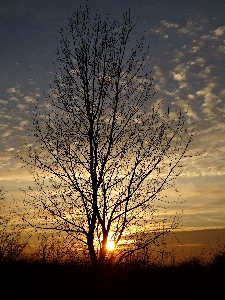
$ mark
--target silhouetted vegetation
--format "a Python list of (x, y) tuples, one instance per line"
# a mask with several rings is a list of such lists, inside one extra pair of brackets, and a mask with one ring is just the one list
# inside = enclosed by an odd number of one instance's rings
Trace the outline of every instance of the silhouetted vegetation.
[(89, 296), (98, 299), (127, 299), (127, 297), (136, 298), (134, 297), (149, 299), (153, 297), (157, 297), (157, 299), (217, 299), (224, 290), (225, 279), (223, 275), (225, 270), (225, 252), (218, 252), (209, 263), (204, 263), (199, 259), (195, 258), (176, 264), (171, 264), (165, 265), (154, 263), (151, 261), (142, 263), (142, 257), (137, 257), (117, 266), (105, 268), (101, 273), (96, 274), (90, 262), (72, 261), (68, 261), (63, 263), (50, 261), (38, 261), (34, 259), (17, 259), (13, 261), (1, 261), (0, 266), (1, 286), (1, 300), (12, 299), (89, 299)]
[[(7, 234), (7, 226), (14, 221), (11, 214), (11, 219), (7, 218), (7, 213), (1, 219), (1, 237), (0, 248), (2, 253), (0, 262), (1, 300), (22, 299), (36, 300), (43, 299), (86, 299), (90, 297), (100, 299), (106, 299), (146, 298), (158, 297), (156, 299), (196, 299), (217, 298), (222, 293), (225, 282), (223, 275), (225, 268), (225, 249), (221, 245), (218, 250), (207, 262), (201, 258), (194, 257), (177, 263), (172, 258), (173, 253), (167, 252), (160, 246), (155, 256), (146, 250), (127, 256), (118, 266), (106, 264), (104, 269), (97, 273), (87, 255), (78, 249), (69, 247), (65, 240), (58, 239), (53, 235), (39, 234), (39, 239), (26, 241), (22, 236), (22, 232), (19, 228), (15, 228)], [(4, 193), (1, 198), (4, 200)]]
[(0, 261), (13, 261), (17, 260), (21, 258), (25, 249), (27, 248), (28, 244), (28, 240), (23, 240), (22, 235), (22, 229), (15, 220), (15, 215), (5, 203), (5, 191), (3, 187), (0, 187)]
[[(77, 249), (69, 248), (64, 240), (56, 240), (54, 236), (40, 235), (38, 240), (25, 242), (19, 232), (15, 230), (8, 235), (5, 222), (1, 228), (1, 235), (0, 248), (3, 254), (0, 261), (1, 295), (1, 300), (22, 299), (26, 300), (55, 299), (95, 299), (113, 299), (142, 298), (149, 299), (155, 297), (159, 299), (217, 299), (224, 290), (225, 279), (223, 275), (225, 271), (225, 248), (220, 246), (218, 251), (207, 261), (196, 257), (176, 263), (172, 259), (165, 261), (165, 252), (160, 248), (158, 252), (159, 256), (152, 257), (152, 252), (144, 251), (130, 255), (117, 266), (106, 264), (104, 269), (97, 273), (88, 257)], [(167, 253), (168, 257), (173, 254)]]

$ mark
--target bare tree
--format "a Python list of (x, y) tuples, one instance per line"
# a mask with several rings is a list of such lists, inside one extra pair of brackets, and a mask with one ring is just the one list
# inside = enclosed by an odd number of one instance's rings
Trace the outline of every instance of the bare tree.
[[(129, 12), (124, 13), (122, 22), (116, 21), (110, 22), (108, 18), (104, 21), (97, 15), (92, 19), (88, 6), (87, 9), (75, 12), (69, 20), (68, 25), (59, 31), (61, 48), (57, 50), (58, 70), (55, 74), (54, 82), (46, 98), (45, 110), (41, 104), (35, 109), (33, 132), (38, 146), (28, 146), (30, 161), (38, 188), (38, 193), (31, 193), (31, 198), (26, 197), (26, 205), (31, 204), (40, 214), (35, 226), (66, 233), (69, 238), (87, 249), (91, 260), (94, 266), (104, 265), (105, 261), (113, 257), (119, 261), (129, 253), (145, 248), (155, 241), (170, 228), (174, 228), (177, 224), (174, 218), (170, 224), (164, 224), (164, 230), (159, 226), (160, 222), (154, 218), (159, 212), (159, 200), (163, 202), (162, 192), (173, 184), (173, 180), (180, 174), (180, 162), (192, 141), (193, 133), (186, 123), (185, 115), (164, 113), (162, 104), (153, 102), (154, 87), (149, 69), (149, 55), (144, 46), (144, 37), (138, 41), (132, 41), (135, 25), (131, 19)], [(114, 251), (108, 251), (106, 247), (110, 239), (114, 244)], [(148, 235), (155, 225), (160, 230), (152, 236)]]
[(6, 201), (5, 196), (5, 191), (3, 187), (0, 187), (0, 262), (5, 261), (14, 261), (22, 258), (22, 256), (28, 244), (27, 240), (24, 240), (22, 236), (23, 231), (18, 225), (16, 221), (16, 217), (13, 213), (13, 210), (8, 207), (5, 202)]

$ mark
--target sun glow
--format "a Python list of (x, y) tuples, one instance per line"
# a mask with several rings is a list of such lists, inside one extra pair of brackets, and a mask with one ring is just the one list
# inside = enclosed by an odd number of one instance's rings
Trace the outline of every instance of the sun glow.
[(113, 251), (115, 247), (115, 245), (114, 241), (107, 241), (107, 246), (106, 247), (108, 251)]

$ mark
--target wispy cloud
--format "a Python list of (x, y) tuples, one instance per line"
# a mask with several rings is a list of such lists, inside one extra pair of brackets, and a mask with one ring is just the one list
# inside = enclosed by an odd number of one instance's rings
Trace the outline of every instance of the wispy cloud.
[(225, 26), (222, 26), (220, 27), (215, 30), (214, 31), (214, 35), (217, 37), (224, 35), (225, 35)]
[(6, 93), (11, 94), (22, 95), (22, 94), (19, 88), (22, 86), (15, 86), (17, 87), (12, 87), (8, 89), (7, 89)]
[(172, 28), (178, 28), (179, 27), (178, 24), (169, 22), (165, 20), (163, 20), (161, 21), (162, 27), (169, 29)]
[[(179, 109), (186, 112), (189, 119), (194, 121), (194, 127), (197, 134), (194, 142), (193, 153), (205, 153), (201, 156), (194, 156), (190, 159), (184, 162), (188, 169), (184, 176), (192, 177), (213, 175), (218, 176), (225, 175), (225, 167), (223, 161), (225, 161), (225, 148), (224, 144), (225, 128), (225, 92), (221, 80), (222, 64), (224, 67), (224, 56), (220, 55), (225, 51), (225, 43), (224, 38), (225, 30), (225, 26), (216, 27), (214, 30), (206, 28), (206, 22), (203, 18), (196, 23), (192, 21), (187, 22), (186, 26), (182, 27), (170, 25), (163, 21), (154, 33), (160, 35), (163, 39), (163, 35), (170, 34), (170, 30), (174, 31), (174, 44), (177, 46), (166, 56), (167, 60), (167, 67), (163, 75), (158, 71), (156, 78), (160, 98), (164, 96), (166, 100), (172, 104), (174, 110)], [(154, 70), (161, 70), (160, 63)], [(160, 82), (159, 77), (166, 79)], [(171, 50), (171, 44), (168, 44)]]
[(0, 103), (4, 105), (6, 105), (8, 102), (4, 100), (1, 100), (0, 98)]

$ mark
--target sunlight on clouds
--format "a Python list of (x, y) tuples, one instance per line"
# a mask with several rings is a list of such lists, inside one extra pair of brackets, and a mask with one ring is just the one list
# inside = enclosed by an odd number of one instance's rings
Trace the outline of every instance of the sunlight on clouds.
[(215, 83), (209, 83), (206, 87), (196, 93), (198, 96), (203, 97), (204, 97), (204, 102), (202, 105), (203, 112), (209, 117), (213, 118), (214, 116), (215, 118), (215, 111), (213, 110), (220, 102), (221, 104), (221, 99), (215, 94), (212, 92), (216, 85)]
[(18, 101), (18, 98), (14, 96), (11, 96), (9, 99), (9, 100), (14, 101)]
[(9, 93), (13, 93), (20, 94), (19, 90), (18, 90), (14, 87), (7, 89), (7, 91), (5, 92)]
[[(225, 53), (225, 45), (221, 46), (219, 46), (219, 51)], [(225, 41), (224, 42), (225, 44)]]
[[(29, 180), (33, 181), (33, 178), (30, 172), (29, 173), (30, 168), (29, 167), (25, 167), (23, 162), (18, 158), (15, 155), (17, 151), (18, 153), (18, 149), (21, 149), (20, 152), (22, 155), (22, 147), (18, 147), (18, 143), (14, 143), (15, 147), (6, 148), (0, 152), (0, 181), (5, 180), (9, 181), (14, 183), (15, 181), (20, 180), (25, 180), (25, 181)], [(24, 150), (23, 152), (25, 158), (26, 158), (26, 154)], [(25, 183), (28, 184), (28, 182)], [(1, 183), (0, 186), (2, 185)]]
[(185, 75), (184, 74), (174, 73), (173, 72), (173, 76), (174, 80), (181, 81), (186, 79)]
[(12, 87), (7, 89), (6, 91), (6, 95), (7, 94), (11, 95), (9, 96), (9, 100), (14, 101), (19, 101), (19, 97), (24, 95), (22, 94), (20, 88), (22, 87), (19, 85), (15, 86), (17, 87)]
[(161, 35), (165, 40), (168, 40), (169, 34), (166, 34), (165, 31), (168, 30), (173, 30), (179, 27), (179, 25), (165, 20), (162, 20), (161, 22), (161, 26), (159, 28), (151, 29), (149, 30), (153, 33)]
[(203, 57), (199, 57), (197, 58), (196, 58), (195, 62), (201, 66), (202, 67), (203, 67), (206, 61), (205, 60)]
[(218, 28), (214, 31), (215, 36), (219, 37), (220, 36), (224, 35), (225, 33), (225, 26), (222, 26)]
[(167, 79), (165, 78), (165, 74), (164, 74), (162, 69), (160, 67), (156, 66), (153, 67), (154, 73), (154, 81), (156, 80), (160, 83), (159, 86), (164, 87), (167, 82)]
[(175, 70), (170, 73), (173, 75), (174, 80), (179, 81), (183, 81), (187, 79), (187, 76), (186, 75), (189, 70), (190, 67), (185, 65), (186, 64), (180, 64), (173, 69)]
[(195, 99), (195, 96), (191, 94), (188, 94), (188, 98), (192, 100)]
[(4, 105), (6, 105), (8, 102), (4, 100), (1, 100), (0, 98), (0, 103)]
[(24, 120), (26, 121), (22, 121), (20, 124), (20, 126), (24, 126), (28, 124), (28, 120)]
[(2, 135), (3, 138), (10, 136), (13, 131), (14, 130), (6, 130)]
[(220, 97), (225, 97), (225, 89), (223, 89), (220, 93)]
[(163, 20), (161, 22), (162, 26), (168, 29), (171, 28), (178, 28), (179, 27), (178, 24), (173, 23)]
[(200, 47), (198, 46), (193, 46), (190, 51), (192, 53), (197, 53), (200, 49)]
[(26, 103), (35, 103), (36, 101), (36, 99), (34, 97), (30, 96), (25, 96), (24, 99)]
[(175, 55), (173, 56), (175, 56), (172, 61), (175, 63), (179, 63), (184, 56), (184, 53), (181, 51), (177, 49), (175, 49)]
[[(188, 200), (183, 206), (185, 214), (192, 218), (196, 214), (205, 225), (207, 218), (212, 225), (214, 220), (223, 225), (220, 215), (224, 208), (225, 198), (224, 182), (225, 178), (225, 148), (224, 144), (225, 128), (224, 122), (225, 112), (225, 95), (224, 82), (220, 83), (223, 79), (224, 74), (225, 32), (225, 26), (205, 26), (207, 22), (204, 18), (194, 21), (190, 20), (179, 25), (164, 18), (155, 28), (148, 28), (149, 33), (156, 35), (161, 42), (157, 56), (151, 56), (154, 82), (155, 87), (158, 93), (155, 97), (156, 102), (164, 101), (166, 108), (170, 106), (170, 116), (175, 118), (178, 110), (187, 111), (188, 122), (194, 122), (194, 128), (197, 133), (194, 144), (189, 153), (194, 155), (191, 159), (185, 158), (183, 162), (187, 170), (178, 180), (178, 186), (181, 187), (181, 192)], [(22, 169), (23, 163), (14, 157), (17, 150), (25, 158), (27, 154), (24, 143), (32, 143), (24, 127), (31, 127), (32, 122), (31, 109), (39, 96), (39, 82), (28, 74), (28, 91), (25, 85), (11, 84), (6, 88), (0, 100), (1, 108), (1, 120), (0, 171), (0, 178), (2, 185), (6, 185), (6, 189), (12, 189), (19, 196), (19, 188), (27, 186), (28, 182), (33, 180), (27, 167)], [(196, 220), (193, 225), (201, 227), (201, 221)], [(198, 152), (204, 153), (200, 156), (194, 156)], [(177, 195), (175, 192), (171, 197), (176, 199)], [(46, 70), (49, 75), (53, 71)], [(176, 213), (172, 209), (168, 212)], [(210, 213), (215, 214), (210, 217)]]
[(182, 111), (186, 112), (189, 117), (194, 119), (195, 120), (199, 120), (199, 118), (196, 112), (192, 107), (191, 109), (191, 105), (185, 100), (183, 100), (178, 97), (177, 97), (174, 99), (178, 102), (172, 102), (172, 104), (176, 104), (180, 107)]
[(191, 34), (190, 30), (189, 30), (186, 28), (182, 28), (178, 30), (178, 33), (183, 34)]
[[(225, 107), (223, 99), (225, 93), (220, 89), (218, 84), (219, 76), (216, 72), (217, 65), (221, 66), (221, 53), (224, 49), (224, 40), (221, 40), (224, 30), (224, 26), (218, 28), (214, 31), (204, 31), (204, 26), (197, 26), (192, 22), (188, 22), (186, 28), (178, 29), (179, 38), (184, 40), (180, 48), (176, 48), (171, 56), (171, 69), (170, 74), (174, 81), (173, 87), (167, 83), (164, 90), (159, 88), (160, 93), (165, 94), (168, 100), (169, 96), (174, 107), (187, 111), (188, 116), (195, 121), (195, 129), (198, 134), (195, 140), (195, 144), (200, 152), (206, 150), (206, 154), (202, 158), (196, 157), (192, 157), (192, 164), (187, 162), (189, 170), (189, 176), (206, 176), (210, 174), (225, 174), (223, 163), (225, 159), (225, 152), (223, 147), (223, 136), (220, 138), (219, 129), (222, 136), (224, 135), (224, 117)], [(188, 42), (180, 33), (188, 34), (188, 37), (195, 36), (195, 39)], [(207, 49), (213, 49), (214, 57), (214, 61)], [(156, 87), (160, 87), (160, 83), (156, 83)], [(165, 71), (165, 78), (169, 78)], [(216, 139), (221, 142), (215, 144)], [(166, 26), (163, 33), (166, 34)], [(210, 131), (210, 136), (211, 142), (208, 136)], [(215, 33), (218, 38), (215, 40)]]
[(29, 107), (27, 105), (23, 104), (18, 104), (17, 107), (18, 108), (22, 110), (27, 109)]

